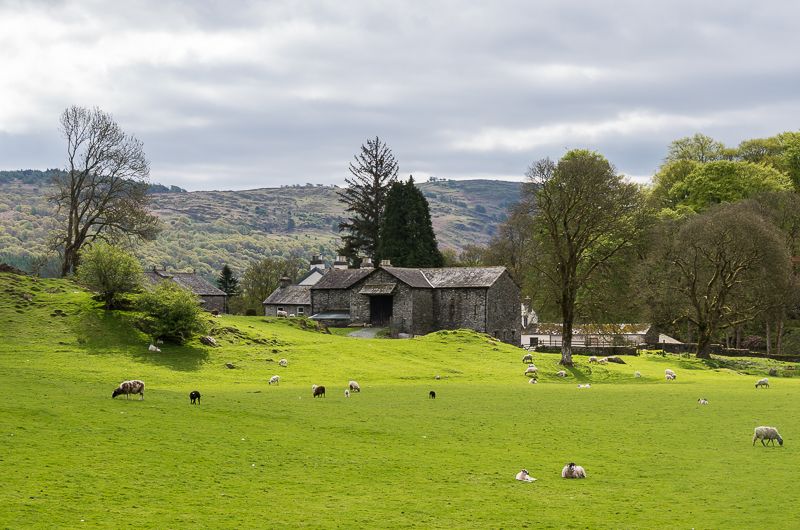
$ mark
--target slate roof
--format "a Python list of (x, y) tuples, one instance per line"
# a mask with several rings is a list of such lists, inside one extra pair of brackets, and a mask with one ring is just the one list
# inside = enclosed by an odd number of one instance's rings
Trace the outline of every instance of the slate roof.
[(311, 305), (311, 286), (305, 285), (290, 285), (285, 287), (279, 287), (264, 300), (263, 305)]
[(450, 268), (434, 268), (420, 269), (432, 287), (437, 288), (487, 288), (494, 284), (501, 275), (506, 271), (505, 267), (454, 267)]
[(363, 295), (389, 295), (395, 290), (396, 284), (393, 283), (389, 284), (367, 284), (363, 286), (359, 293)]
[(432, 286), (423, 273), (423, 269), (395, 267), (381, 267), (383, 270), (412, 287), (421, 288), (430, 288)]
[(372, 268), (364, 268), (362, 269), (333, 269), (327, 272), (313, 287), (315, 289), (345, 289), (350, 287), (376, 270)]
[(157, 271), (150, 270), (144, 272), (145, 278), (150, 284), (155, 285), (164, 280), (171, 280), (199, 296), (227, 296), (225, 292), (221, 290), (205, 279), (201, 276), (195, 273), (177, 272)]

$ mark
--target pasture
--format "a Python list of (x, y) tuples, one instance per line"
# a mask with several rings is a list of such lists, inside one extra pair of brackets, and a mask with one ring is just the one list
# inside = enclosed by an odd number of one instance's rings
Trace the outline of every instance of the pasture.
[[(115, 528), (135, 520), (138, 528), (400, 527), (445, 528), (732, 528), (755, 527), (788, 528), (796, 525), (793, 488), (800, 437), (800, 417), (793, 412), (800, 396), (800, 379), (771, 376), (771, 388), (755, 390), (754, 383), (777, 363), (747, 365), (651, 355), (624, 359), (629, 365), (588, 365), (584, 356), (564, 381), (556, 377), (558, 355), (534, 354), (541, 382), (532, 386), (523, 375), (522, 351), (470, 332), (443, 332), (411, 340), (357, 339), (305, 329), (296, 322), (247, 316), (213, 319), (219, 347), (163, 345), (161, 354), (147, 351), (148, 339), (131, 326), (131, 314), (102, 312), (86, 293), (69, 282), (0, 275), (0, 320), (3, 346), (0, 358), (0, 459), (4, 481), (0, 493), (0, 528)], [(784, 447), (751, 446), (754, 426), (776, 425), (785, 439)], [(136, 378), (146, 381), (145, 400), (110, 397), (119, 381)], [(587, 468), (587, 480), (561, 480), (560, 469), (571, 460)], [(523, 467), (539, 480), (531, 485), (512, 480)], [(362, 392), (345, 399), (344, 390), (349, 379), (360, 381)], [(311, 384), (326, 385), (327, 397), (311, 399)], [(204, 395), (200, 406), (189, 405), (189, 392), (196, 389)], [(664, 382), (664, 368), (676, 370), (677, 381)], [(280, 385), (266, 385), (271, 375), (281, 376)], [(699, 397), (708, 398), (709, 406), (696, 405)]]

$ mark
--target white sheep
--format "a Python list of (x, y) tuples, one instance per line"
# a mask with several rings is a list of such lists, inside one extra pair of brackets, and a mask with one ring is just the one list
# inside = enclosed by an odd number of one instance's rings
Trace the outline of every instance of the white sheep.
[(527, 470), (526, 469), (522, 469), (515, 477), (515, 479), (519, 481), (530, 482), (536, 481), (535, 477), (530, 476)]
[(675, 380), (676, 378), (676, 374), (673, 370), (669, 369), (665, 369), (665, 379), (669, 381), (670, 380)]
[(574, 479), (582, 478), (586, 478), (586, 474), (584, 468), (573, 463), (569, 463), (563, 467), (561, 474), (562, 478), (576, 478)]
[(640, 372), (641, 371), (635, 371), (634, 376), (636, 378), (641, 378), (642, 376)]
[(779, 445), (782, 446), (783, 444), (783, 440), (778, 431), (775, 427), (764, 426), (760, 426), (755, 428), (753, 438), (753, 445), (755, 445), (756, 440), (761, 440), (763, 446), (767, 445), (764, 440), (772, 441), (774, 447), (774, 441), (778, 440)]
[(349, 398), (350, 396), (350, 391), (349, 389), (345, 389), (344, 394), (346, 398)]
[(349, 390), (350, 391), (360, 393), (361, 389), (359, 383), (353, 380), (352, 380), (348, 382)]
[(277, 310), (275, 314), (279, 317), (287, 317), (288, 315), (289, 314), (285, 311), (281, 310)]
[(564, 378), (567, 377), (567, 373), (563, 370), (562, 370), (558, 372), (557, 371), (556, 376)]
[(538, 382), (536, 378), (530, 378), (529, 380), (529, 384), (537, 384)]
[(769, 383), (768, 378), (762, 378), (755, 383), (755, 388), (764, 387), (769, 388)]
[(594, 356), (590, 356), (588, 359), (588, 362), (591, 363), (598, 363), (599, 361), (598, 357)]
[(588, 384), (578, 384), (578, 388), (581, 389), (587, 388), (591, 388), (591, 385), (587, 383)]
[(288, 315), (289, 318), (294, 318), (295, 316), (295, 314), (293, 313), (291, 313), (289, 314)]
[(603, 357), (603, 358), (598, 359), (598, 363), (600, 364), (604, 364), (604, 365), (608, 363), (608, 359), (607, 357)]
[(159, 348), (153, 344), (150, 344), (148, 348), (149, 351), (152, 352), (161, 352), (160, 348)]
[(284, 358), (279, 361), (279, 365), (282, 367), (286, 367), (288, 366), (288, 362), (287, 359)]
[(522, 359), (522, 362), (525, 363), (532, 363), (533, 361), (533, 359), (532, 354), (528, 353), (529, 354), (524, 355)]
[(435, 375), (434, 379), (436, 380), (440, 380), (442, 378), (438, 375)]
[(268, 382), (269, 385), (276, 384), (276, 385), (279, 384), (280, 378), (280, 376), (276, 375), (275, 375), (271, 377)]
[(538, 369), (535, 365), (531, 364), (527, 367), (527, 368), (524, 374), (525, 375), (537, 374), (538, 373)]
[(704, 398), (700, 398), (699, 400), (698, 398), (698, 404), (703, 405), (708, 405), (708, 400)]

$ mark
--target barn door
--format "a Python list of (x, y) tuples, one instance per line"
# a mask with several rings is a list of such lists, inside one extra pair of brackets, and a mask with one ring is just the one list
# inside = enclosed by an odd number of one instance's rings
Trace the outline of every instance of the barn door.
[(393, 303), (393, 297), (384, 295), (370, 296), (370, 323), (375, 326), (388, 326), (391, 320)]

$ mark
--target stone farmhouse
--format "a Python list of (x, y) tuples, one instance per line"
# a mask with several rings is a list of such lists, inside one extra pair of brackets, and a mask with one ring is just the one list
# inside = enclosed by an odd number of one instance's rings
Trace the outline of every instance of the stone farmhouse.
[[(279, 310), (280, 311), (299, 316), (311, 316), (311, 295), (310, 288), (315, 284), (328, 272), (324, 261), (318, 256), (313, 256), (310, 262), (310, 270), (293, 285), (288, 277), (281, 278), (279, 287), (274, 291), (262, 302), (265, 316), (277, 316)], [(338, 259), (334, 264), (334, 268), (347, 268), (347, 262), (342, 259)]]
[(144, 272), (145, 280), (147, 284), (154, 286), (163, 281), (172, 281), (192, 292), (200, 298), (200, 302), (204, 310), (211, 312), (216, 311), (221, 313), (226, 311), (227, 303), (227, 294), (205, 279), (194, 272), (167, 272), (165, 268), (160, 270), (155, 267)]
[(362, 325), (387, 326), (397, 333), (420, 335), (443, 329), (467, 328), (486, 333), (511, 344), (520, 345), (521, 320), (520, 315), (520, 289), (504, 267), (445, 268), (399, 268), (386, 263), (375, 269), (368, 263), (360, 269), (331, 269), (310, 288), (311, 318), (333, 325)]

